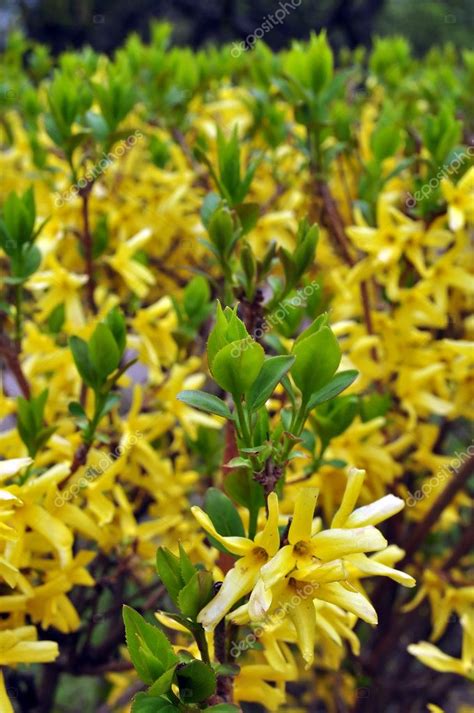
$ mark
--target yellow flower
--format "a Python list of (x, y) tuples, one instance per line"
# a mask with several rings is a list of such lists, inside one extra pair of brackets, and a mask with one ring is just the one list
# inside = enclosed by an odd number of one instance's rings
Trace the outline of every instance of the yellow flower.
[(27, 288), (45, 293), (38, 299), (37, 304), (40, 310), (38, 317), (41, 321), (45, 320), (56, 306), (65, 305), (66, 319), (72, 326), (84, 325), (85, 321), (81, 293), (81, 288), (86, 284), (88, 279), (87, 275), (79, 275), (62, 266), (51, 253), (46, 260), (50, 270), (35, 273), (28, 281)]
[(461, 659), (456, 658), (445, 653), (431, 643), (424, 641), (409, 645), (407, 648), (408, 652), (417, 658), (425, 665), (437, 671), (444, 673), (454, 673), (474, 680), (474, 608), (471, 608), (470, 612), (462, 617), (461, 622), (463, 626), (463, 638)]
[(328, 562), (352, 553), (357, 553), (382, 549), (387, 545), (386, 540), (376, 528), (370, 526), (353, 529), (346, 529), (336, 528), (312, 535), (312, 521), (318, 493), (317, 488), (302, 488), (297, 497), (294, 513), (288, 534), (289, 544), (282, 547), (272, 560), (263, 566), (261, 574), (265, 586), (269, 588), (295, 568), (305, 568), (320, 562)]
[(462, 229), (465, 225), (467, 221), (474, 219), (474, 167), (471, 167), (458, 182), (456, 186), (448, 178), (443, 178), (441, 182), (441, 189), (444, 197), (448, 205), (448, 217), (449, 227), (454, 231)]
[[(54, 661), (59, 655), (58, 643), (51, 641), (38, 641), (37, 632), (35, 626), (21, 626), (14, 629), (7, 629), (0, 632), (0, 666), (13, 666), (17, 664), (40, 663), (48, 663)], [(14, 709), (8, 697), (2, 672), (0, 670), (0, 710), (4, 713), (14, 713)]]
[(145, 298), (151, 285), (155, 284), (155, 278), (151, 271), (134, 258), (135, 254), (149, 241), (152, 235), (151, 229), (145, 228), (127, 240), (122, 240), (116, 248), (114, 255), (106, 258), (107, 261), (116, 272), (120, 274), (127, 286), (140, 298)]
[(271, 493), (268, 499), (268, 518), (264, 529), (256, 535), (254, 540), (242, 537), (224, 537), (217, 532), (209, 517), (197, 505), (191, 508), (192, 512), (202, 527), (218, 541), (225, 546), (228, 551), (240, 557), (236, 564), (226, 575), (218, 594), (199, 613), (198, 620), (206, 630), (212, 631), (219, 622), (239, 599), (250, 592), (256, 584), (262, 567), (276, 552), (279, 546), (279, 539), (278, 520), (279, 516), (278, 499), (276, 493)]

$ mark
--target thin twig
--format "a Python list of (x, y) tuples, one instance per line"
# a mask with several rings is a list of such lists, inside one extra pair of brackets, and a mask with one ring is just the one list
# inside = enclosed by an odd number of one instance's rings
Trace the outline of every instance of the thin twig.
[(82, 199), (83, 238), (83, 245), (86, 264), (86, 270), (88, 278), (87, 287), (88, 303), (92, 313), (97, 315), (97, 308), (94, 296), (95, 284), (93, 258), (93, 240), (90, 228), (89, 217), (89, 199), (93, 183), (89, 182), (85, 188), (81, 190), (80, 194)]
[(409, 534), (403, 549), (405, 549), (405, 556), (399, 566), (402, 568), (411, 561), (419, 546), (428, 534), (432, 527), (438, 520), (440, 515), (450, 503), (459, 490), (463, 488), (471, 474), (474, 472), (474, 455), (469, 457), (457, 471), (454, 471), (453, 476), (425, 516), (418, 524), (414, 531)]
[(0, 355), (13, 375), (26, 400), (30, 398), (31, 393), (29, 384), (23, 372), (21, 364), (19, 360), (19, 352), (17, 348), (6, 335), (0, 335)]

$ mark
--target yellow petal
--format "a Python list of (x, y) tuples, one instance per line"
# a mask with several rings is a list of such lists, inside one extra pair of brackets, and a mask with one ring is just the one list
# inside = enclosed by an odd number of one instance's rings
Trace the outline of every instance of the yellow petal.
[(348, 517), (352, 512), (357, 502), (365, 477), (365, 470), (353, 468), (349, 472), (345, 489), (341, 504), (334, 516), (331, 524), (331, 528), (337, 528), (344, 527)]
[(425, 641), (422, 641), (417, 644), (410, 644), (407, 648), (408, 652), (420, 660), (425, 665), (439, 672), (448, 672), (457, 673), (461, 675), (465, 675), (465, 671), (461, 661), (446, 654), (437, 647)]
[(403, 509), (405, 505), (403, 500), (391, 494), (389, 494), (368, 505), (356, 509), (348, 518), (345, 524), (346, 527), (361, 527), (369, 525), (376, 525), (394, 515)]
[(58, 519), (36, 504), (23, 507), (22, 514), (25, 522), (29, 527), (42, 535), (47, 540), (48, 540), (57, 551), (62, 565), (65, 566), (71, 561), (72, 555), (73, 536), (70, 530)]
[(254, 543), (249, 539), (241, 537), (227, 537), (220, 535), (217, 531), (208, 515), (197, 506), (193, 506), (191, 509), (192, 513), (203, 529), (225, 547), (230, 552), (237, 555), (245, 555), (254, 547)]
[(217, 625), (239, 599), (250, 592), (254, 586), (259, 576), (259, 567), (252, 555), (247, 556), (249, 557), (244, 557), (237, 562), (235, 567), (230, 570), (226, 575), (218, 594), (199, 613), (197, 620), (203, 626), (206, 631), (213, 631)]
[(354, 553), (380, 550), (387, 546), (387, 542), (381, 533), (375, 528), (370, 526), (352, 529), (339, 529), (327, 530), (317, 534), (311, 540), (313, 554), (318, 558), (324, 561), (328, 561), (340, 558), (346, 555)]
[(6, 477), (13, 475), (23, 468), (27, 466), (32, 462), (32, 458), (15, 458), (17, 459), (12, 459), (0, 461), (0, 478), (4, 479)]
[(274, 557), (261, 568), (261, 576), (266, 588), (271, 587), (278, 581), (286, 576), (296, 565), (296, 560), (292, 545), (286, 545), (278, 551)]
[(268, 516), (266, 524), (263, 531), (255, 537), (255, 544), (265, 549), (270, 556), (273, 556), (278, 550), (280, 542), (280, 536), (278, 528), (279, 510), (277, 493), (272, 492), (269, 496), (267, 501), (268, 509)]
[(339, 559), (328, 562), (324, 564), (319, 564), (306, 567), (298, 570), (297, 576), (298, 580), (308, 581), (318, 583), (328, 583), (336, 581), (341, 581), (347, 579), (347, 572), (344, 565), (344, 561)]
[(349, 574), (357, 577), (359, 573), (371, 576), (387, 576), (404, 586), (413, 587), (416, 585), (416, 580), (408, 574), (402, 571), (394, 569), (365, 556), (364, 554), (357, 554), (353, 555), (349, 555), (346, 561), (347, 565), (354, 568), (357, 572)]
[(321, 585), (317, 590), (317, 598), (326, 601), (342, 608), (347, 611), (351, 612), (368, 623), (373, 625), (377, 624), (378, 618), (375, 610), (369, 600), (359, 592), (350, 591), (337, 582), (335, 583)]
[(302, 488), (298, 493), (295, 505), (293, 519), (289, 529), (288, 538), (290, 544), (295, 544), (299, 541), (309, 540), (311, 536), (311, 531), (314, 512), (319, 492), (318, 488)]
[(314, 661), (314, 651), (316, 635), (316, 614), (312, 599), (301, 597), (299, 603), (294, 606), (289, 605), (288, 610), (289, 616), (295, 627), (297, 635), (297, 640), (302, 656), (306, 663), (305, 668), (308, 669)]
[(267, 589), (262, 579), (260, 578), (251, 593), (248, 605), (248, 612), (251, 620), (260, 620), (264, 618), (270, 607), (272, 602), (272, 593), (270, 589)]

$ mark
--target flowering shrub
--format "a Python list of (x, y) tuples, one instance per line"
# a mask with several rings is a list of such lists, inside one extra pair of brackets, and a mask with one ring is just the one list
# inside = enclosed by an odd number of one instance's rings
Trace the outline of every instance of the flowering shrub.
[[(378, 40), (369, 56), (343, 54), (336, 63), (324, 33), (275, 55), (262, 42), (236, 57), (231, 47), (196, 52), (168, 47), (169, 27), (155, 24), (149, 45), (132, 36), (111, 60), (88, 49), (51, 60), (46, 49), (11, 34), (2, 61), (2, 93), (13, 98), (2, 109), (0, 164), (4, 187), (0, 226), (0, 356), (2, 367), (0, 450), (0, 613), (0, 711), (207, 711), (316, 710), (441, 710), (453, 680), (432, 671), (473, 679), (474, 595), (468, 579), (472, 544), (472, 379), (474, 358), (469, 233), (474, 216), (474, 147), (468, 143), (474, 53), (457, 57), (449, 47), (415, 61), (403, 39)], [(455, 679), (461, 701), (466, 692), (460, 677)]]

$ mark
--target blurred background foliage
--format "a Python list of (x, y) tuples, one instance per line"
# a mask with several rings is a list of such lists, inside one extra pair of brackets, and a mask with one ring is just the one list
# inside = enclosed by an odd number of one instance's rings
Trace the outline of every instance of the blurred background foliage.
[(292, 38), (307, 37), (310, 29), (327, 28), (332, 45), (337, 49), (343, 47), (370, 46), (373, 35), (401, 34), (409, 40), (415, 52), (420, 55), (434, 45), (450, 42), (459, 47), (472, 46), (474, 10), (474, 0), (298, 0), (293, 3), (274, 0), (132, 0), (18, 0), (0, 0), (0, 29), (3, 37), (11, 29), (22, 28), (30, 38), (49, 44), (54, 53), (88, 44), (98, 51), (110, 52), (120, 45), (131, 31), (137, 31), (144, 39), (148, 39), (150, 19), (155, 18), (172, 21), (175, 28), (174, 38), (177, 43), (200, 47), (210, 43), (241, 41), (281, 6), (287, 9), (285, 20), (265, 35), (265, 41), (275, 50), (287, 45)]

